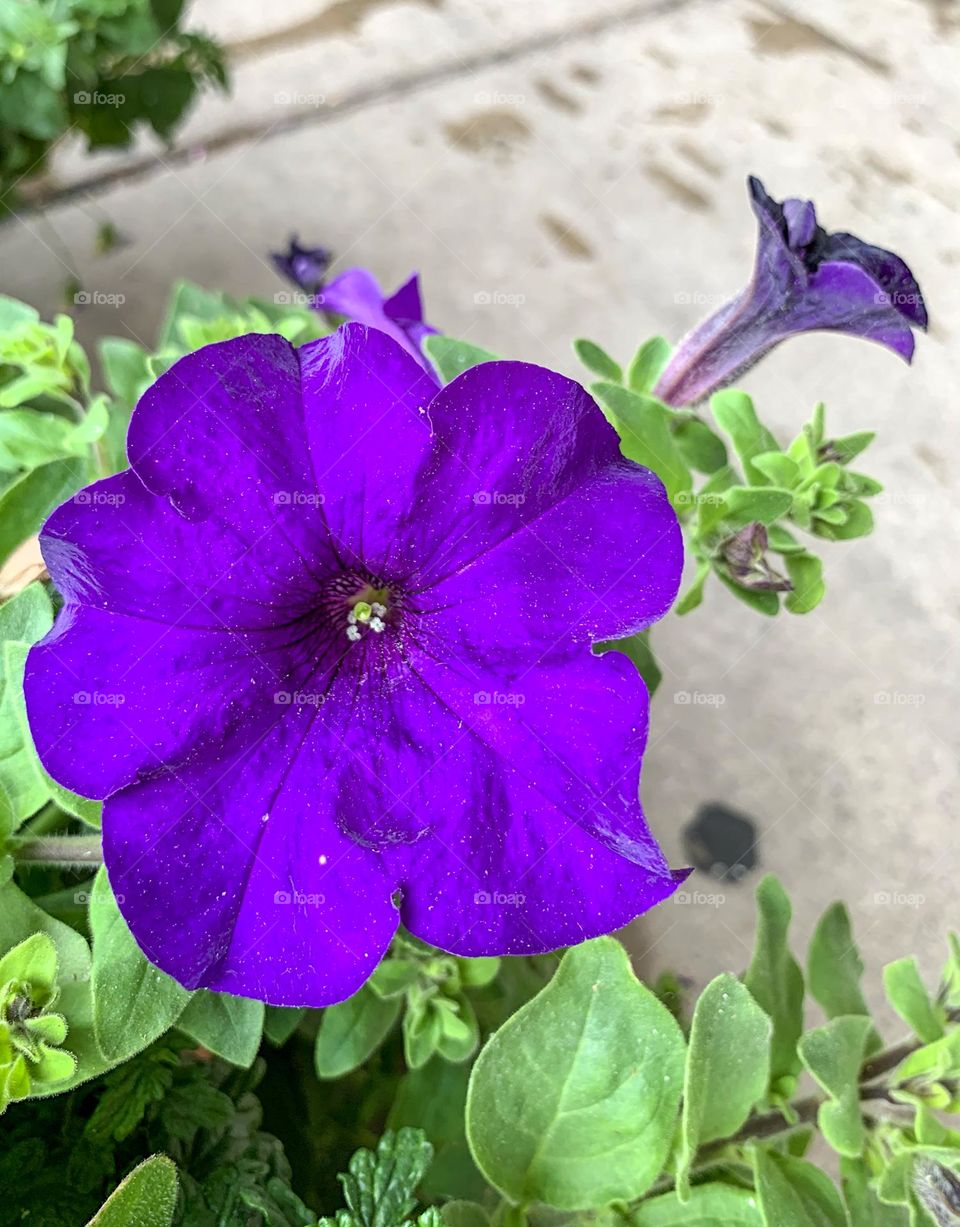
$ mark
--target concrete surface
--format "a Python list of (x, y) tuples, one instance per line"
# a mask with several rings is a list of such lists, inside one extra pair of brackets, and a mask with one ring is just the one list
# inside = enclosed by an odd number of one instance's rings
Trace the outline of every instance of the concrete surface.
[[(825, 223), (903, 252), (921, 279), (934, 323), (911, 371), (879, 348), (837, 337), (792, 341), (744, 381), (767, 419), (786, 439), (822, 397), (836, 434), (874, 426), (881, 434), (864, 467), (886, 483), (874, 538), (824, 549), (830, 593), (812, 616), (763, 621), (714, 586), (703, 608), (654, 634), (666, 677), (655, 707), (642, 791), (650, 820), (675, 863), (681, 863), (680, 831), (700, 803), (718, 798), (751, 814), (760, 824), (759, 862), (782, 877), (796, 899), (798, 944), (833, 898), (847, 898), (875, 980), (883, 962), (916, 950), (929, 971), (941, 963), (943, 930), (957, 920), (958, 648), (956, 329), (958, 321), (958, 8), (954, 0), (806, 0), (536, 2), (529, 0), (298, 0), (270, 8), (250, 0), (201, 0), (192, 16), (234, 45), (234, 95), (201, 104), (172, 152), (145, 140), (132, 154), (87, 159), (68, 146), (57, 160), (57, 176), (74, 197), (0, 227), (0, 288), (53, 312), (69, 276), (89, 290), (126, 295), (123, 307), (93, 306), (79, 320), (80, 335), (153, 337), (171, 279), (184, 276), (243, 294), (281, 289), (264, 255), (294, 229), (396, 285), (415, 266), (422, 271), (430, 319), (454, 335), (580, 376), (568, 340), (584, 332), (623, 357), (654, 330), (674, 338), (746, 280), (754, 241), (743, 178), (755, 171), (773, 193), (813, 196)], [(736, 886), (695, 877), (684, 901), (668, 904), (638, 925), (632, 941), (648, 970), (671, 964), (702, 983), (719, 969), (744, 967), (753, 930), (751, 879)], [(109, 218), (127, 241), (107, 257), (94, 254), (96, 227)]]

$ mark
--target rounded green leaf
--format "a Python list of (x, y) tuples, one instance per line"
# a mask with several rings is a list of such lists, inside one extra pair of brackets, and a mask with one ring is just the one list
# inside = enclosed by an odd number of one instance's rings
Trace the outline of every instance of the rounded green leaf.
[(365, 985), (349, 999), (324, 1010), (316, 1039), (315, 1054), (315, 1070), (320, 1079), (338, 1078), (363, 1064), (382, 1043), (393, 1026), (399, 1014), (402, 1003), (402, 998), (381, 999)]
[(248, 1068), (256, 1058), (264, 1028), (264, 1006), (262, 1002), (218, 992), (200, 990), (194, 994), (177, 1023), (178, 1028), (200, 1045), (233, 1064)]
[(109, 884), (105, 869), (100, 868), (89, 901), (90, 926), (93, 940), (93, 961), (92, 978), (94, 1023), (97, 1040), (105, 1056), (112, 1062), (124, 1060), (140, 1051), (170, 1027), (180, 1016), (191, 994), (164, 972), (152, 965), (140, 949), (121, 914)]
[(467, 1133), (475, 1161), (490, 1182), (513, 1202), (542, 1201), (560, 1209), (584, 1209), (639, 1197), (660, 1174), (675, 1126), (683, 1075), (684, 1041), (677, 1023), (655, 996), (636, 979), (622, 945), (606, 936), (567, 951), (552, 981), (504, 1024), (483, 1049), (473, 1068), (467, 1103)]
[(685, 1191), (686, 1175), (699, 1147), (713, 1140), (730, 1137), (746, 1120), (753, 1106), (766, 1095), (769, 1078), (772, 1023), (743, 984), (726, 972), (708, 985), (698, 1000), (692, 1021), (685, 1071), (680, 1168), (681, 1190)]

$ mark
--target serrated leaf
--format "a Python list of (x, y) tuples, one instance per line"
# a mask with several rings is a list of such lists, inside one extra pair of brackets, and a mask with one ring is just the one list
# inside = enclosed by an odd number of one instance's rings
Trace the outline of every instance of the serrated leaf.
[(792, 1078), (802, 1067), (796, 1046), (803, 1029), (803, 1009), (804, 987), (802, 973), (788, 946), (788, 934), (792, 911), (789, 899), (779, 881), (771, 875), (766, 875), (757, 888), (758, 919), (755, 951), (744, 982), (753, 997), (774, 1023), (771, 1051), (771, 1082), (774, 1088), (781, 1078)]
[(623, 371), (619, 364), (601, 347), (592, 341), (583, 338), (579, 338), (573, 341), (573, 347), (578, 358), (587, 369), (604, 380), (619, 384), (623, 379)]
[(799, 1044), (799, 1052), (805, 1067), (831, 1099), (819, 1108), (818, 1122), (825, 1139), (839, 1154), (853, 1158), (860, 1157), (866, 1137), (861, 1113), (859, 1076), (866, 1054), (868, 1040), (872, 1031), (872, 1024), (868, 1016), (839, 1016), (827, 1024), (803, 1035)]
[(112, 1062), (119, 1062), (137, 1053), (175, 1023), (186, 1006), (191, 994), (164, 972), (150, 963), (137, 944), (121, 914), (107, 877), (106, 869), (100, 868), (90, 896), (89, 913), (93, 953), (92, 981), (94, 1022), (97, 1039), (104, 1054)]
[(177, 1021), (177, 1028), (205, 1048), (235, 1065), (249, 1069), (257, 1055), (264, 1027), (264, 1006), (262, 1002), (234, 996), (230, 994), (201, 989), (195, 992)]
[(769, 1082), (772, 1023), (742, 983), (730, 974), (724, 973), (713, 980), (704, 990), (697, 1003), (691, 1025), (685, 1070), (678, 1179), (681, 1196), (689, 1192), (688, 1174), (699, 1147), (709, 1142), (733, 1135), (745, 1121), (754, 1105), (766, 1096)]
[(401, 998), (382, 999), (365, 985), (348, 1000), (324, 1009), (315, 1044), (315, 1070), (320, 1079), (338, 1078), (363, 1064), (381, 1045), (397, 1020), (403, 1002)]
[(445, 385), (467, 370), (482, 363), (499, 360), (498, 356), (482, 348), (454, 338), (435, 334), (425, 337), (422, 347)]
[(422, 1130), (402, 1127), (397, 1134), (387, 1132), (381, 1139), (375, 1152), (365, 1149), (356, 1152), (350, 1160), (348, 1172), (341, 1176), (346, 1201), (355, 1222), (361, 1227), (397, 1227), (407, 1219), (417, 1203), (414, 1194), (433, 1158), (433, 1149)]
[(942, 1013), (933, 1003), (920, 974), (916, 958), (911, 956), (891, 963), (884, 967), (883, 974), (884, 989), (888, 1000), (895, 1011), (924, 1043), (931, 1043), (942, 1038), (945, 1033)]
[(613, 938), (598, 938), (567, 951), (552, 981), (493, 1035), (474, 1064), (467, 1104), (467, 1132), (474, 1158), (489, 1181), (514, 1203), (541, 1200), (559, 1209), (586, 1209), (640, 1196), (661, 1172), (674, 1128), (682, 1084), (684, 1044), (677, 1022), (651, 992), (637, 981), (623, 948)]
[(178, 1186), (176, 1166), (166, 1155), (155, 1155), (143, 1162), (128, 1175), (90, 1222), (87, 1227), (170, 1227), (177, 1204)]

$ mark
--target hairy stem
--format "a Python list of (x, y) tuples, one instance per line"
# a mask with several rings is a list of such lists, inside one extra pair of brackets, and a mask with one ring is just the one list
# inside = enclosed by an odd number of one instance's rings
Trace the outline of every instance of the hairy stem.
[(17, 864), (38, 864), (71, 868), (81, 868), (102, 863), (101, 837), (97, 835), (28, 837), (10, 843), (9, 850)]

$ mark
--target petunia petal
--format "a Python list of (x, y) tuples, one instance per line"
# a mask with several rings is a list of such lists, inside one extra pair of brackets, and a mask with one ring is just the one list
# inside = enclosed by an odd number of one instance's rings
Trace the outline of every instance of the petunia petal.
[[(311, 738), (318, 712), (307, 707), (279, 719), (256, 744), (241, 751), (210, 751), (111, 796), (103, 811), (104, 849), (114, 889), (133, 933), (151, 960), (190, 988), (202, 986), (281, 1004), (323, 1006), (348, 997), (362, 985), (384, 954), (399, 918), (391, 899), (392, 886), (377, 855), (342, 834), (334, 822), (330, 757), (324, 738)], [(171, 916), (176, 917), (176, 938), (171, 938)]]
[(239, 733), (248, 741), (258, 736), (258, 720), (267, 723), (278, 715), (273, 696), (278, 692), (289, 693), (298, 683), (289, 681), (289, 655), (273, 632), (231, 633), (170, 626), (100, 609), (68, 605), (62, 610), (51, 632), (29, 652), (24, 681), (28, 715), (38, 753), (53, 778), (83, 796), (102, 798), (141, 775), (172, 766), (191, 754), (204, 739), (217, 741)]

